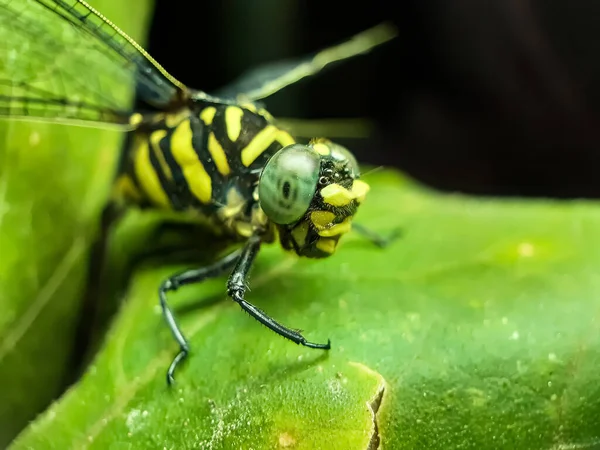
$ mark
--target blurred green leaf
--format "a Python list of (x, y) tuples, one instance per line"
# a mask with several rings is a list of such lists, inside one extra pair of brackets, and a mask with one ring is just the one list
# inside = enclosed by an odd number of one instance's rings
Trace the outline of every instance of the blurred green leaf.
[[(165, 384), (165, 371), (177, 349), (161, 317), (156, 294), (158, 283), (181, 266), (140, 269), (100, 354), (81, 381), (31, 425), (17, 440), (12, 448), (291, 448), (374, 449), (379, 438), (384, 448), (590, 448), (600, 445), (600, 383), (597, 376), (600, 359), (600, 276), (600, 208), (593, 202), (507, 201), (438, 194), (410, 185), (393, 172), (383, 171), (368, 177), (372, 189), (356, 220), (384, 234), (401, 224), (405, 235), (389, 249), (379, 251), (354, 234), (344, 240), (335, 256), (323, 261), (298, 260), (274, 246), (263, 249), (253, 273), (248, 298), (286, 324), (304, 329), (309, 340), (333, 340), (329, 353), (294, 346), (260, 326), (224, 297), (224, 278), (182, 289), (171, 297), (193, 348), (190, 357), (177, 374), (177, 385), (170, 389)], [(371, 410), (376, 410), (377, 433)]]
[[(122, 135), (112, 132), (36, 123), (0, 122), (0, 311), (0, 440), (2, 448), (59, 393), (67, 380), (76, 326), (80, 318), (81, 296), (86, 275), (89, 248), (96, 232), (100, 211), (107, 197), (119, 151)], [(140, 37), (150, 10), (148, 0), (121, 2), (110, 0), (98, 0), (92, 2), (135, 37)], [(2, 44), (7, 55), (13, 49), (18, 52), (25, 43), (11, 41), (10, 28), (2, 26)], [(68, 55), (52, 55), (56, 58), (64, 56), (64, 65), (69, 65)], [(82, 83), (87, 80), (82, 72)]]

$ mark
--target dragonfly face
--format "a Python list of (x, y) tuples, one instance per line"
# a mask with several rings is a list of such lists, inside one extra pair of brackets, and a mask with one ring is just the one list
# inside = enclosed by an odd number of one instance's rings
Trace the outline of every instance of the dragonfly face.
[(327, 140), (316, 140), (307, 145), (295, 144), (283, 148), (270, 159), (261, 173), (258, 190), (260, 206), (271, 221), (276, 225), (282, 246), (286, 249), (293, 250), (300, 256), (315, 258), (327, 257), (334, 253), (340, 237), (351, 229), (351, 222), (360, 204), (368, 191), (368, 185), (359, 179), (359, 169), (356, 160), (348, 150)]

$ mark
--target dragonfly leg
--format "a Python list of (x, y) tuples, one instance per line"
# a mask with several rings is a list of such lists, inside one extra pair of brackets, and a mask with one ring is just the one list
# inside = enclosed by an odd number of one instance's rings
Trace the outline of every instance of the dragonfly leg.
[(264, 312), (244, 299), (244, 295), (247, 288), (248, 273), (260, 248), (260, 237), (251, 237), (243, 249), (239, 258), (227, 283), (228, 295), (245, 311), (251, 316), (271, 330), (283, 337), (306, 347), (326, 350), (330, 349), (330, 340), (325, 344), (309, 342), (302, 334), (279, 323)]
[(172, 276), (162, 282), (159, 291), (159, 297), (163, 315), (174, 338), (179, 345), (180, 349), (167, 371), (167, 384), (172, 385), (174, 381), (174, 374), (176, 367), (188, 356), (190, 349), (189, 344), (180, 328), (168, 303), (166, 294), (170, 291), (175, 291), (182, 286), (192, 284), (199, 283), (203, 281), (220, 275), (232, 267), (236, 262), (240, 256), (240, 251), (238, 250), (229, 254), (212, 265), (196, 269), (188, 270)]
[(400, 237), (402, 231), (399, 227), (393, 230), (391, 234), (387, 236), (383, 236), (360, 224), (352, 224), (352, 230), (355, 231), (365, 238), (370, 242), (378, 247), (383, 249), (387, 247), (397, 239)]

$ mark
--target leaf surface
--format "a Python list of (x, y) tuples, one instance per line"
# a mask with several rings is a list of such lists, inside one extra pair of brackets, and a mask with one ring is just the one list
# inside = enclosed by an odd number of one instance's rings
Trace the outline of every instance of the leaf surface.
[[(80, 317), (81, 297), (85, 280), (90, 246), (96, 234), (100, 212), (107, 197), (119, 152), (122, 133), (49, 124), (1, 121), (0, 126), (0, 311), (0, 447), (4, 447), (17, 432), (63, 390), (70, 367), (76, 327)], [(127, 1), (121, 6), (109, 0), (99, 0), (92, 3), (108, 14), (135, 37), (140, 37), (149, 11), (147, 0)], [(15, 41), (12, 28), (3, 24), (0, 28), (0, 38), (4, 54), (17, 54), (27, 42)], [(66, 71), (70, 62), (68, 54), (55, 55)], [(50, 27), (54, 24), (45, 16), (39, 19)], [(0, 64), (0, 79), (4, 66)], [(15, 8), (23, 5), (14, 1)], [(82, 73), (80, 82), (86, 82)]]
[(193, 349), (189, 359), (179, 370), (175, 387), (167, 388), (164, 374), (177, 348), (163, 322), (157, 303), (157, 284), (182, 266), (147, 267), (138, 271), (104, 347), (84, 378), (21, 435), (12, 448), (312, 448), (345, 449), (388, 448), (589, 448), (600, 445), (599, 321), (600, 209), (594, 202), (508, 201), (439, 194), (414, 185), (390, 170), (368, 176), (372, 189), (356, 220), (383, 234), (401, 225), (404, 235), (390, 247), (380, 251), (355, 234), (345, 238), (334, 256), (322, 261), (299, 260), (275, 247), (264, 247), (252, 274), (248, 299), (285, 324), (304, 329), (308, 340), (333, 342), (329, 353), (298, 347), (260, 326), (224, 296), (224, 277), (182, 289), (170, 297)]

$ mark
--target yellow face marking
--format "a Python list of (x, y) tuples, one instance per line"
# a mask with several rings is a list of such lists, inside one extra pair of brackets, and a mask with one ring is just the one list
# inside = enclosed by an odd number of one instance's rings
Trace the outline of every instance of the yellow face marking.
[(331, 205), (338, 207), (348, 205), (355, 197), (352, 192), (351, 192), (342, 186), (336, 183), (334, 183), (327, 186), (321, 190), (321, 194), (325, 202)]
[(171, 140), (171, 151), (174, 158), (180, 166), (191, 191), (202, 203), (206, 204), (210, 203), (212, 194), (212, 184), (211, 179), (192, 146), (192, 132), (189, 121), (183, 121), (177, 128), (173, 134)]
[(240, 135), (242, 127), (242, 120), (244, 112), (241, 108), (234, 106), (230, 106), (226, 108), (225, 115), (225, 122), (227, 134), (229, 138), (232, 142), (236, 141)]
[(351, 218), (349, 217), (342, 222), (334, 225), (326, 229), (318, 230), (318, 234), (323, 237), (331, 237), (341, 235), (346, 233), (351, 230)]
[(292, 237), (299, 247), (303, 247), (305, 245), (308, 232), (308, 222), (303, 222), (294, 228), (291, 232)]
[(366, 183), (360, 180), (355, 180), (353, 184), (352, 191), (353, 196), (354, 194), (356, 201), (361, 204), (364, 200), (366, 195), (370, 189), (370, 186)]
[(317, 241), (316, 246), (316, 248), (324, 252), (329, 254), (333, 254), (334, 253), (336, 248), (337, 242), (335, 239), (327, 238), (321, 238)]
[(131, 199), (134, 201), (139, 202), (142, 198), (141, 194), (135, 185), (132, 179), (128, 175), (122, 174), (115, 181), (113, 195), (119, 198)]
[(144, 191), (154, 203), (166, 208), (170, 208), (170, 203), (167, 196), (162, 187), (150, 160), (149, 149), (149, 144), (145, 140), (140, 142), (139, 146), (135, 154), (134, 168), (136, 176)]
[(268, 125), (257, 134), (241, 152), (241, 158), (242, 164), (246, 167), (250, 166), (255, 161), (274, 141), (279, 133), (279, 130), (274, 126)]
[(321, 155), (326, 156), (330, 154), (330, 150), (328, 146), (322, 143), (316, 143), (312, 145), (312, 146), (315, 151)]
[(167, 132), (166, 130), (156, 130), (151, 134), (149, 139), (151, 144), (152, 149), (154, 153), (158, 160), (163, 172), (168, 179), (172, 181), (172, 174), (171, 170), (166, 161), (162, 150), (160, 147), (160, 141), (166, 136)]
[(211, 125), (213, 121), (214, 117), (216, 113), (216, 108), (211, 106), (204, 109), (200, 114), (200, 119), (207, 125)]
[(332, 222), (335, 218), (335, 214), (331, 212), (327, 211), (313, 211), (310, 216), (311, 220), (317, 229), (324, 229), (330, 226)]
[(223, 148), (216, 138), (214, 133), (210, 132), (208, 139), (208, 150), (212, 157), (214, 161), (218, 171), (224, 176), (229, 175), (231, 171), (228, 162), (227, 157)]

